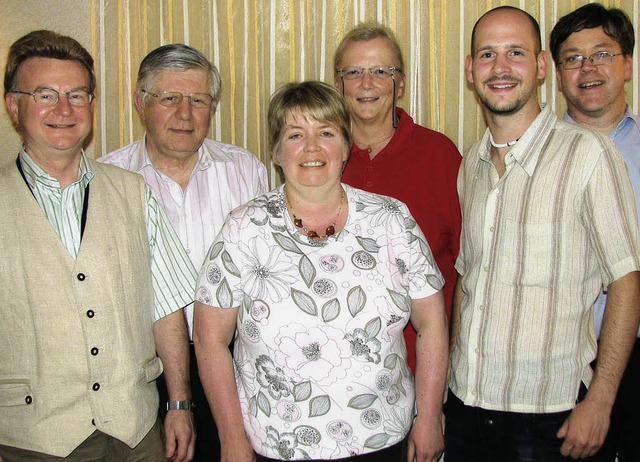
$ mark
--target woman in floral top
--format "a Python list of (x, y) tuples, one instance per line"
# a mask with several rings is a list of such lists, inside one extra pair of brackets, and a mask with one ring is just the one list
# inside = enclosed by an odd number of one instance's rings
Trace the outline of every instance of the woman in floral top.
[[(339, 179), (351, 145), (350, 117), (337, 90), (320, 82), (290, 83), (274, 94), (269, 109), (270, 142), (275, 164), (282, 168), (286, 184), (233, 211), (216, 239), (201, 270), (198, 284), (194, 338), (201, 376), (219, 429), (223, 461), (317, 460), (392, 461), (436, 461), (443, 450), (441, 411), (447, 367), (447, 324), (442, 291), (443, 280), (422, 233), (402, 202), (342, 185)], [(415, 381), (406, 363), (406, 350), (402, 332), (409, 319), (418, 331), (418, 366)], [(227, 347), (236, 332), (233, 360)]]

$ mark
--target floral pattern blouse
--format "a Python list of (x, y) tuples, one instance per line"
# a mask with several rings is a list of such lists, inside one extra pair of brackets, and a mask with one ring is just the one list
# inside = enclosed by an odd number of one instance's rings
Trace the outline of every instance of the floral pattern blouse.
[(311, 240), (297, 231), (287, 212), (282, 186), (232, 211), (211, 248), (199, 275), (197, 300), (207, 305), (225, 308), (238, 307), (234, 355), (235, 375), (247, 434), (255, 451), (263, 456), (284, 460), (338, 459), (375, 451), (400, 442), (409, 431), (414, 414), (414, 379), (406, 364), (406, 350), (402, 332), (409, 319), (411, 299), (426, 298), (442, 288), (443, 281), (424, 236), (404, 204), (395, 199), (370, 193), (343, 185), (346, 194), (349, 214), (344, 230), (322, 241)]

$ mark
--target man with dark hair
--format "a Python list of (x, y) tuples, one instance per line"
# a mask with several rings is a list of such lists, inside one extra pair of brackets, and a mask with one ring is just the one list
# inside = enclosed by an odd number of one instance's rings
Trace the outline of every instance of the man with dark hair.
[(154, 381), (164, 368), (170, 399), (175, 403), (189, 403), (188, 338), (182, 308), (193, 300), (195, 271), (151, 190), (140, 177), (110, 166), (101, 165), (86, 156), (82, 148), (92, 130), (95, 83), (92, 57), (76, 40), (50, 31), (35, 31), (16, 41), (10, 48), (4, 82), (6, 107), (24, 142), (16, 160), (0, 167), (0, 334), (0, 461), (9, 462), (64, 460), (77, 461), (189, 461), (193, 456), (195, 437), (191, 415), (180, 410), (170, 411), (164, 422), (164, 433), (157, 413), (158, 397)]
[[(556, 65), (556, 76), (559, 90), (563, 93), (567, 104), (565, 120), (599, 132), (608, 137), (614, 142), (625, 160), (636, 195), (635, 200), (636, 207), (640, 213), (640, 117), (633, 114), (626, 100), (625, 85), (632, 77), (632, 58), (635, 42), (633, 25), (627, 15), (617, 7), (608, 9), (596, 2), (584, 6), (561, 18), (551, 32), (550, 48)], [(611, 426), (604, 445), (597, 455), (597, 460), (613, 462), (617, 456), (620, 462), (640, 461), (640, 329), (636, 336), (635, 345), (621, 383), (611, 417)], [(596, 335), (600, 336), (607, 298), (607, 294), (603, 291), (596, 300), (595, 321)]]
[[(140, 174), (155, 193), (195, 267), (200, 268), (212, 242), (230, 211), (267, 191), (266, 168), (254, 155), (243, 148), (206, 138), (220, 98), (221, 80), (218, 70), (200, 51), (183, 44), (168, 44), (151, 51), (141, 62), (135, 91), (135, 106), (147, 130), (144, 138), (107, 155), (99, 160)], [(194, 349), (191, 342), (191, 384), (195, 405), (195, 420), (198, 437), (196, 444), (196, 461), (220, 460), (220, 445), (218, 435), (199, 377)], [(193, 327), (193, 305), (189, 305), (185, 310), (191, 339)], [(166, 406), (166, 392), (160, 378), (159, 387), (162, 407)]]
[[(537, 89), (547, 72), (547, 54), (541, 50), (538, 24), (528, 13), (513, 7), (498, 7), (483, 15), (474, 26), (471, 55), (466, 58), (466, 77), (476, 91), (488, 130), (464, 157), (457, 183), (463, 218), (461, 249), (456, 265), (460, 274), (454, 299), (450, 390), (445, 408), (445, 452), (447, 462), (470, 461), (561, 461), (594, 456), (606, 437), (613, 400), (640, 321), (640, 246), (633, 190), (622, 158), (608, 138), (557, 119), (549, 107), (540, 107)], [(597, 352), (593, 325), (593, 304), (602, 286), (609, 288), (607, 308), (595, 372), (589, 367)]]

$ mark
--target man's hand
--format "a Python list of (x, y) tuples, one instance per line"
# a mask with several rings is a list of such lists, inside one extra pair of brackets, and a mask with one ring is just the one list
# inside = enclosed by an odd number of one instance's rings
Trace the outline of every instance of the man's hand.
[(193, 416), (192, 412), (184, 410), (168, 410), (164, 423), (165, 435), (166, 439), (165, 452), (166, 457), (175, 462), (188, 462), (194, 459), (196, 435)]
[(610, 414), (607, 410), (607, 406), (600, 406), (586, 399), (577, 404), (563, 424), (557, 434), (558, 437), (564, 439), (561, 449), (562, 455), (571, 457), (575, 459), (588, 457), (594, 455), (601, 447), (606, 437), (609, 428), (610, 420)]

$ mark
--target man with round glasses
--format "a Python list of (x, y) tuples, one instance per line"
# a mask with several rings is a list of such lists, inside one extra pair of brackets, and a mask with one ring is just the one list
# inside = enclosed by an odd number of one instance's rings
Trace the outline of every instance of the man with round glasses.
[[(425, 235), (445, 280), (444, 290), (447, 312), (450, 317), (454, 289), (457, 276), (454, 265), (458, 253), (461, 222), (456, 182), (461, 157), (455, 145), (445, 135), (416, 124), (407, 112), (395, 105), (404, 94), (406, 79), (401, 50), (393, 31), (376, 23), (363, 23), (348, 32), (337, 47), (334, 57), (334, 79), (336, 87), (342, 92), (351, 114), (354, 143), (342, 177), (343, 182), (364, 190), (393, 197), (405, 202)], [(409, 365), (415, 372), (416, 358), (416, 332), (409, 324), (405, 330)]]
[[(267, 191), (266, 168), (253, 154), (242, 148), (206, 138), (214, 114), (220, 97), (221, 81), (218, 70), (200, 51), (182, 44), (169, 44), (151, 51), (142, 61), (139, 69), (135, 97), (136, 108), (146, 128), (146, 134), (142, 139), (107, 155), (99, 160), (140, 174), (154, 191), (195, 267), (200, 268), (212, 242), (230, 211)], [(195, 406), (195, 419), (198, 436), (196, 444), (196, 461), (219, 460), (220, 447), (216, 428), (199, 378), (194, 350), (191, 342), (191, 385)], [(193, 328), (193, 304), (185, 309), (191, 339)], [(167, 409), (163, 394), (162, 381), (159, 381), (161, 411)]]
[(25, 462), (58, 460), (151, 461), (165, 460), (184, 461), (192, 459), (195, 440), (192, 417), (177, 410), (166, 416), (164, 428), (158, 418), (158, 395), (154, 381), (164, 368), (172, 401), (189, 401), (187, 330), (182, 309), (194, 299), (195, 270), (151, 190), (138, 175), (90, 160), (82, 150), (91, 133), (96, 83), (92, 57), (75, 39), (44, 30), (29, 33), (10, 46), (4, 80), (5, 104), (24, 143), (16, 159), (0, 168), (0, 332), (0, 460)]
[[(633, 25), (628, 17), (622, 10), (614, 8), (608, 9), (596, 3), (584, 6), (561, 18), (551, 33), (550, 46), (556, 66), (557, 86), (564, 96), (567, 104), (565, 120), (599, 132), (611, 138), (626, 162), (635, 193), (636, 207), (640, 214), (640, 117), (633, 114), (626, 100), (625, 85), (632, 77), (632, 58), (635, 42)], [(593, 460), (613, 462), (617, 456), (620, 462), (640, 460), (640, 360), (640, 333), (639, 329), (626, 371), (622, 379), (611, 417), (611, 426), (604, 445)], [(602, 292), (596, 301), (595, 322), (596, 332), (599, 338), (603, 321), (607, 296)]]

